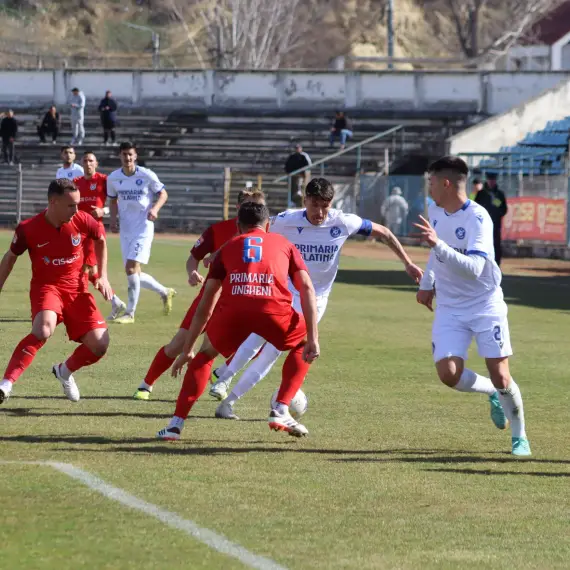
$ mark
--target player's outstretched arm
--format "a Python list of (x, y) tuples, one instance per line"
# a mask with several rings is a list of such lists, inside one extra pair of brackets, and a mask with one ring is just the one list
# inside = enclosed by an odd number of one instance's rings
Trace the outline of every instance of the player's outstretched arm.
[(407, 274), (418, 284), (423, 275), (423, 271), (418, 266), (414, 264), (398, 239), (388, 228), (379, 224), (372, 222), (372, 231), (369, 235), (378, 239), (392, 250), (404, 264)]
[(158, 195), (158, 199), (157, 200), (148, 213), (148, 219), (151, 221), (155, 221), (158, 217), (158, 215), (160, 210), (168, 200), (168, 195), (165, 189), (163, 188)]
[(204, 279), (202, 275), (198, 272), (199, 263), (201, 263), (190, 253), (186, 263), (186, 268), (188, 276), (188, 283), (193, 287), (203, 283)]
[(103, 296), (109, 302), (113, 296), (112, 289), (108, 281), (107, 264), (108, 254), (106, 240), (104, 236), (102, 236), (98, 239), (94, 240), (94, 247), (98, 265), (99, 277), (95, 285), (97, 289), (101, 292)]
[(303, 355), (306, 362), (313, 362), (320, 354), (320, 350), (318, 336), (318, 326), (317, 305), (315, 293), (312, 281), (307, 271), (303, 270), (299, 270), (293, 276), (293, 283), (300, 295), (302, 310), (306, 322), (307, 332), (307, 342), (305, 346)]
[(205, 286), (203, 295), (187, 333), (183, 350), (173, 365), (172, 372), (173, 378), (180, 374), (184, 365), (192, 359), (194, 346), (198, 338), (203, 331), (212, 314), (221, 292), (222, 281), (210, 278), (207, 282)]
[(4, 255), (0, 264), (0, 293), (3, 288), (6, 281), (11, 273), (16, 262), (19, 257), (10, 250), (8, 250)]

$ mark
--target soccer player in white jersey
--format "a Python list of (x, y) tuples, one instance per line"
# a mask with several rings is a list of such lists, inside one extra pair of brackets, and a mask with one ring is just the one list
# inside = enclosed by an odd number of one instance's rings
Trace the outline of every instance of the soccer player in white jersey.
[(74, 147), (68, 145), (61, 148), (61, 158), (64, 164), (56, 171), (56, 179), (64, 178), (69, 180), (73, 180), (84, 175), (84, 170), (82, 166), (78, 164), (75, 164), (76, 155)]
[[(433, 358), (440, 379), (444, 384), (461, 392), (478, 392), (488, 396), (491, 404), (491, 417), (498, 429), (506, 429), (510, 420), (512, 432), (512, 454), (518, 456), (527, 456), (532, 453), (526, 436), (522, 396), (518, 386), (511, 376), (509, 368), (509, 358), (512, 354), (506, 305), (501, 287), (501, 272), (494, 259), (493, 224), (486, 210), (467, 198), (466, 187), (468, 168), (465, 162), (457, 157), (450, 156), (439, 159), (430, 166), (430, 193), (435, 203), (429, 209), (429, 222), (420, 216), (421, 223), (415, 224), (421, 231), (422, 237), (431, 249), (428, 265), (417, 295), (417, 301), (432, 311), (434, 296), (437, 300), (432, 335)], [(490, 378), (481, 376), (465, 367), (469, 347), (474, 337), (477, 343), (479, 355), (485, 359)]]
[[(328, 302), (328, 298), (338, 271), (340, 251), (346, 240), (353, 235), (363, 235), (377, 238), (390, 247), (404, 264), (406, 272), (417, 284), (422, 276), (422, 270), (413, 263), (396, 237), (385, 227), (353, 214), (347, 214), (330, 206), (334, 197), (334, 188), (328, 180), (322, 178), (312, 179), (305, 189), (305, 209), (285, 211), (272, 219), (271, 232), (281, 234), (294, 244), (300, 253), (309, 271), (316, 292), (318, 320), (323, 316)], [(230, 394), (220, 405), (216, 411), (216, 417), (224, 419), (238, 419), (233, 410), (234, 403), (254, 386), (268, 373), (281, 353), (270, 344), (265, 344), (257, 358), (242, 376)], [(265, 342), (262, 338), (252, 334), (236, 353), (228, 366), (223, 366), (215, 372), (219, 379), (210, 391), (210, 395), (218, 399), (225, 398), (231, 379), (259, 350)], [(301, 313), (300, 294), (291, 286), (293, 297), (293, 307)]]
[[(135, 144), (129, 142), (122, 142), (119, 149), (122, 167), (111, 173), (107, 179), (107, 194), (111, 201), (111, 230), (117, 232), (117, 213), (120, 218), (120, 239), (122, 255), (128, 282), (128, 302), (126, 311), (123, 316), (112, 314), (110, 320), (118, 324), (133, 324), (141, 287), (157, 292), (163, 300), (165, 315), (172, 311), (172, 298), (176, 293), (174, 289), (164, 287), (150, 275), (141, 271), (141, 265), (147, 264), (150, 258), (151, 248), (154, 235), (154, 222), (157, 218), (160, 210), (167, 200), (168, 196), (164, 186), (152, 170), (136, 165), (137, 155)], [(155, 196), (157, 201), (153, 203)]]

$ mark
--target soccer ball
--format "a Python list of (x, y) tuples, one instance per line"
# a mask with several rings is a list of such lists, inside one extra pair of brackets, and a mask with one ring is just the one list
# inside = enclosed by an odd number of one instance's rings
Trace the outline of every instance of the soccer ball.
[[(306, 395), (300, 388), (291, 401), (289, 408), (289, 412), (294, 419), (298, 420), (306, 413), (308, 406), (308, 400)], [(276, 404), (276, 400), (278, 393), (277, 389), (273, 394), (271, 398), (271, 408), (273, 409)]]

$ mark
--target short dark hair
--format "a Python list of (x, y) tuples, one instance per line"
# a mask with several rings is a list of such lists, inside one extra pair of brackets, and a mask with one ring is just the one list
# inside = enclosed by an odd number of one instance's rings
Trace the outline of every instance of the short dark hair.
[(74, 182), (66, 178), (62, 178), (51, 181), (48, 187), (48, 198), (56, 195), (60, 196), (66, 193), (73, 192), (78, 190)]
[(457, 181), (466, 181), (469, 173), (469, 169), (467, 163), (459, 157), (455, 156), (445, 156), (433, 162), (432, 162), (428, 168), (428, 172), (431, 174), (441, 174), (445, 173), (449, 176), (450, 174)]
[(479, 178), (474, 178), (472, 181), (473, 186), (474, 185), (483, 183), (482, 182)]
[(120, 143), (119, 150), (120, 153), (124, 150), (132, 150), (130, 149), (137, 151), (136, 145), (132, 142), (130, 141), (127, 141)]
[(237, 204), (240, 205), (247, 201), (248, 202), (262, 203), (265, 204), (266, 197), (263, 191), (257, 190), (252, 190), (247, 189), (243, 190), (240, 190), (238, 194), (237, 200)]
[(87, 155), (92, 154), (96, 159), (96, 153), (92, 150), (86, 150), (82, 155), (84, 158)]
[(65, 145), (60, 148), (60, 154), (64, 151), (70, 149), (74, 151), (75, 151), (75, 149), (73, 145)]
[(313, 178), (307, 185), (305, 189), (305, 196), (313, 198), (319, 198), (327, 202), (332, 201), (335, 193), (334, 188), (331, 182), (324, 178)]
[(252, 227), (259, 226), (268, 221), (269, 217), (269, 211), (266, 205), (262, 203), (248, 202), (247, 201), (241, 206), (238, 213), (238, 221), (241, 227)]

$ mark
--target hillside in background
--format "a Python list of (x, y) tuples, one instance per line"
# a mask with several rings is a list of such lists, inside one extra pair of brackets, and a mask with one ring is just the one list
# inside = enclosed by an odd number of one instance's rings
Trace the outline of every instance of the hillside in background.
[[(160, 63), (162, 67), (295, 68), (327, 68), (337, 56), (385, 57), (387, 38), (386, 0), (229, 0), (60, 0), (56, 2), (43, 0), (0, 0), (0, 13), (3, 23), (0, 34), (0, 66), (6, 68), (67, 67), (152, 67), (152, 32), (133, 28), (127, 24), (149, 27), (160, 35)], [(449, 0), (395, 0), (394, 26), (395, 30), (395, 56), (405, 58), (443, 58), (464, 59), (469, 47), (462, 44)], [(503, 32), (503, 23), (509, 16), (509, 0), (454, 0), (465, 17), (465, 5), (474, 1), (482, 5), (478, 19), (478, 39), (483, 43), (492, 41), (497, 27)], [(358, 63), (360, 68), (383, 69), (386, 63)], [(237, 26), (232, 27), (230, 10), (239, 15)], [(558, 0), (551, 0), (544, 5), (554, 5)], [(538, 0), (522, 0), (531, 3)]]

